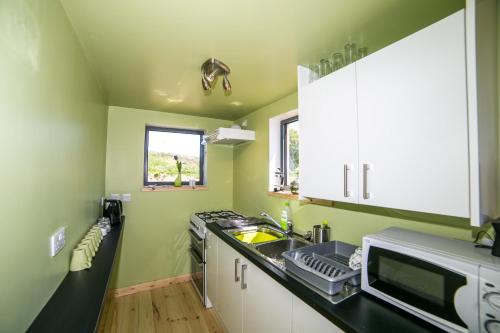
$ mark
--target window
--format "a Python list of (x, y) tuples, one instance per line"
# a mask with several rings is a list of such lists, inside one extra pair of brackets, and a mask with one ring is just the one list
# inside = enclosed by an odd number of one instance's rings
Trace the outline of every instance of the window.
[(144, 170), (144, 185), (172, 185), (177, 177), (178, 172), (174, 155), (182, 162), (182, 183), (187, 185), (190, 179), (194, 179), (197, 185), (204, 185), (204, 147), (201, 143), (205, 131), (194, 130), (146, 126), (145, 141)]
[(298, 182), (299, 174), (299, 123), (298, 116), (294, 116), (281, 121), (280, 133), (281, 143), (281, 169), (283, 173), (283, 182), (285, 186), (290, 186), (293, 180)]

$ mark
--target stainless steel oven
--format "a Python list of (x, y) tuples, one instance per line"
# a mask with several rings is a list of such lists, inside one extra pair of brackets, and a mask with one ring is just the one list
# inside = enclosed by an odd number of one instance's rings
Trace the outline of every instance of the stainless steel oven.
[(206, 235), (207, 231), (206, 224), (233, 219), (244, 219), (246, 216), (227, 210), (203, 212), (196, 213), (191, 216), (189, 225), (191, 266), (192, 282), (200, 297), (204, 306), (209, 309), (212, 305), (208, 296), (207, 289), (206, 251)]
[(199, 295), (204, 306), (208, 305), (207, 304), (206, 283), (206, 264), (205, 260), (206, 256), (205, 235), (201, 233), (201, 235), (190, 227), (189, 233), (190, 235), (190, 260), (192, 280), (193, 285)]

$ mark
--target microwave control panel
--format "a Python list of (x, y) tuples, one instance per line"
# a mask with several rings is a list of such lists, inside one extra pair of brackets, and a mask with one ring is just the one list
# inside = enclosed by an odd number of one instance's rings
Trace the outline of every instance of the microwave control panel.
[(480, 324), (482, 333), (500, 333), (500, 266), (498, 270), (482, 267), (480, 267), (479, 305), (480, 311)]

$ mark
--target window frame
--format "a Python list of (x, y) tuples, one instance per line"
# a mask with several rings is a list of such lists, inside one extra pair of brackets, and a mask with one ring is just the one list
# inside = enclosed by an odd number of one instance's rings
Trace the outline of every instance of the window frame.
[[(203, 138), (205, 134), (205, 130), (193, 129), (176, 128), (170, 127), (165, 127), (146, 125), (145, 130), (144, 153), (143, 181), (143, 186), (165, 186), (174, 185), (174, 182), (152, 182), (148, 181), (148, 163), (149, 141), (149, 132), (153, 131), (158, 132), (162, 132), (177, 133), (186, 134), (199, 135), (200, 139), (200, 146), (199, 177), (199, 181), (196, 182), (196, 185), (205, 185), (205, 145), (202, 144)], [(183, 181), (181, 185), (189, 185), (188, 181)]]
[(297, 115), (281, 120), (280, 123), (280, 143), (281, 171), (283, 174), (283, 186), (291, 186), (288, 183), (288, 176), (287, 153), (286, 145), (287, 131), (287, 125), (294, 122), (299, 121), (299, 116)]

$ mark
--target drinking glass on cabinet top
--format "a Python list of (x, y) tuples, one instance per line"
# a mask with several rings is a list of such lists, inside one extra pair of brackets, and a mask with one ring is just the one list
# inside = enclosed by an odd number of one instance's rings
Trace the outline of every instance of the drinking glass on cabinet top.
[(338, 52), (337, 52), (332, 55), (332, 63), (333, 71), (335, 71), (343, 67), (344, 65), (344, 57), (342, 53)]
[(358, 59), (360, 59), (367, 56), (368, 54), (368, 47), (362, 47), (358, 49)]
[(309, 79), (309, 83), (311, 83), (315, 81), (320, 78), (320, 65), (318, 64), (312, 64), (314, 65), (310, 65), (309, 70), (310, 68)]
[(327, 59), (321, 59), (320, 62), (320, 77), (326, 76), (332, 72), (332, 67), (330, 61)]
[(357, 51), (356, 44), (354, 43), (349, 43), (344, 46), (345, 60), (345, 64), (347, 65), (356, 61), (357, 59)]

